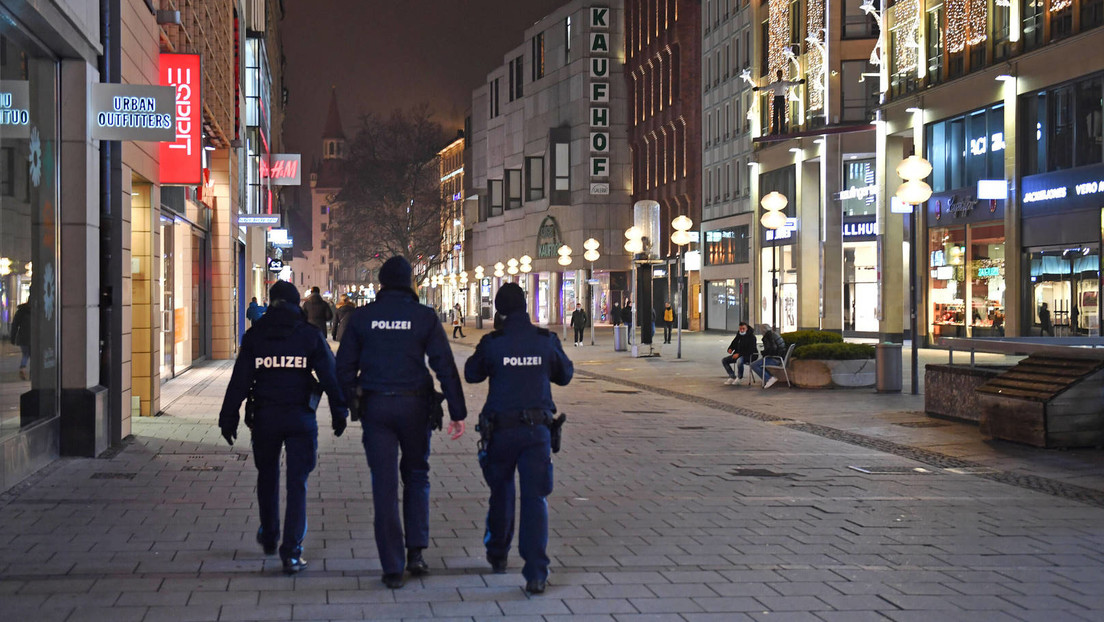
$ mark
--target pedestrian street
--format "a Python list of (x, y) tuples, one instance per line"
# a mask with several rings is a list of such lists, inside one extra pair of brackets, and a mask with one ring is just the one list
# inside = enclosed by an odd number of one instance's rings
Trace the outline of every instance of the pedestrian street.
[[(858, 443), (858, 431), (834, 439), (809, 422), (818, 399), (828, 411), (849, 400), (871, 410), (879, 404), (865, 392), (826, 392), (722, 386), (719, 364), (714, 379), (680, 380), (674, 360), (632, 361), (588, 347), (567, 352), (576, 362), (576, 380), (553, 390), (560, 410), (568, 414), (563, 451), (555, 456), (555, 490), (549, 498), (551, 575), (544, 595), (526, 596), (515, 547), (505, 575), (490, 574), (482, 544), (486, 491), (475, 458), (474, 420), (459, 442), (434, 434), (431, 463), (431, 545), (424, 553), (432, 572), (395, 591), (383, 587), (373, 537), (369, 475), (356, 423), (338, 440), (330, 433), (326, 407), (319, 412), (319, 464), (310, 477), (305, 555), (311, 567), (293, 578), (282, 575), (278, 557), (265, 557), (256, 543), (255, 471), (244, 426), (232, 449), (220, 438), (216, 420), (232, 362), (205, 362), (164, 387), (164, 415), (134, 420), (134, 436), (120, 451), (97, 459), (63, 458), (0, 497), (0, 600), (8, 620), (470, 620), (808, 620), (812, 621), (917, 620), (1099, 620), (1104, 613), (1104, 505), (1090, 494), (1077, 501), (1057, 486), (1055, 495), (985, 477), (985, 471), (946, 468), (907, 456)], [(463, 386), (473, 419), (485, 397), (486, 383)], [(658, 370), (644, 383), (621, 371), (646, 365)], [(459, 365), (471, 352), (471, 336), (453, 347)], [(1011, 469), (1031, 467), (1010, 451), (1003, 463)], [(1080, 453), (1049, 467), (1056, 474)]]

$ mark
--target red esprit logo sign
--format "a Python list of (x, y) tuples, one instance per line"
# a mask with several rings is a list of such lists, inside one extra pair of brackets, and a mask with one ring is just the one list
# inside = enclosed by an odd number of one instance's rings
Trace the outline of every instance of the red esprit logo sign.
[(160, 143), (160, 172), (162, 184), (195, 185), (202, 183), (201, 104), (200, 98), (201, 84), (201, 64), (199, 55), (161, 53), (159, 64), (160, 85), (175, 87), (175, 141)]

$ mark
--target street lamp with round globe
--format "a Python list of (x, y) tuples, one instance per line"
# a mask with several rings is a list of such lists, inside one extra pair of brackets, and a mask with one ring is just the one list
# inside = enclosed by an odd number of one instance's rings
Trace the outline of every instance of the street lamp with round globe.
[(671, 241), (679, 247), (678, 262), (678, 284), (677, 305), (675, 311), (677, 326), (677, 358), (681, 359), (681, 338), (682, 316), (683, 284), (684, 277), (683, 270), (683, 248), (693, 240), (688, 230), (693, 226), (693, 221), (685, 215), (679, 215), (671, 223), (675, 230), (671, 236)]

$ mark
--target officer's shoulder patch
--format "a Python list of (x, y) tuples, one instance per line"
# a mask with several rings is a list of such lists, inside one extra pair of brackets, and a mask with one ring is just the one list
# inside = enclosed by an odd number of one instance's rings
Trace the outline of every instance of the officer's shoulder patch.
[(551, 333), (547, 328), (539, 327), (538, 326), (537, 331), (538, 335), (546, 337), (551, 335)]

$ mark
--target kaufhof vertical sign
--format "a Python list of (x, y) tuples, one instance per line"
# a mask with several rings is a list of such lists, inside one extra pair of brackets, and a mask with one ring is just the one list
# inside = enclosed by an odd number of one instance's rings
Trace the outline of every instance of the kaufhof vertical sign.
[(196, 185), (202, 183), (202, 146), (201, 66), (200, 55), (161, 53), (159, 64), (160, 85), (173, 87), (175, 92), (174, 105), (175, 118), (174, 125), (175, 141), (160, 143), (161, 184)]
[(610, 163), (610, 79), (611, 68), (610, 53), (611, 48), (610, 31), (611, 15), (608, 7), (592, 5), (589, 9), (589, 27), (590, 33), (589, 56), (590, 86), (589, 91), (590, 113), (590, 195), (608, 195), (610, 191), (609, 177)]

